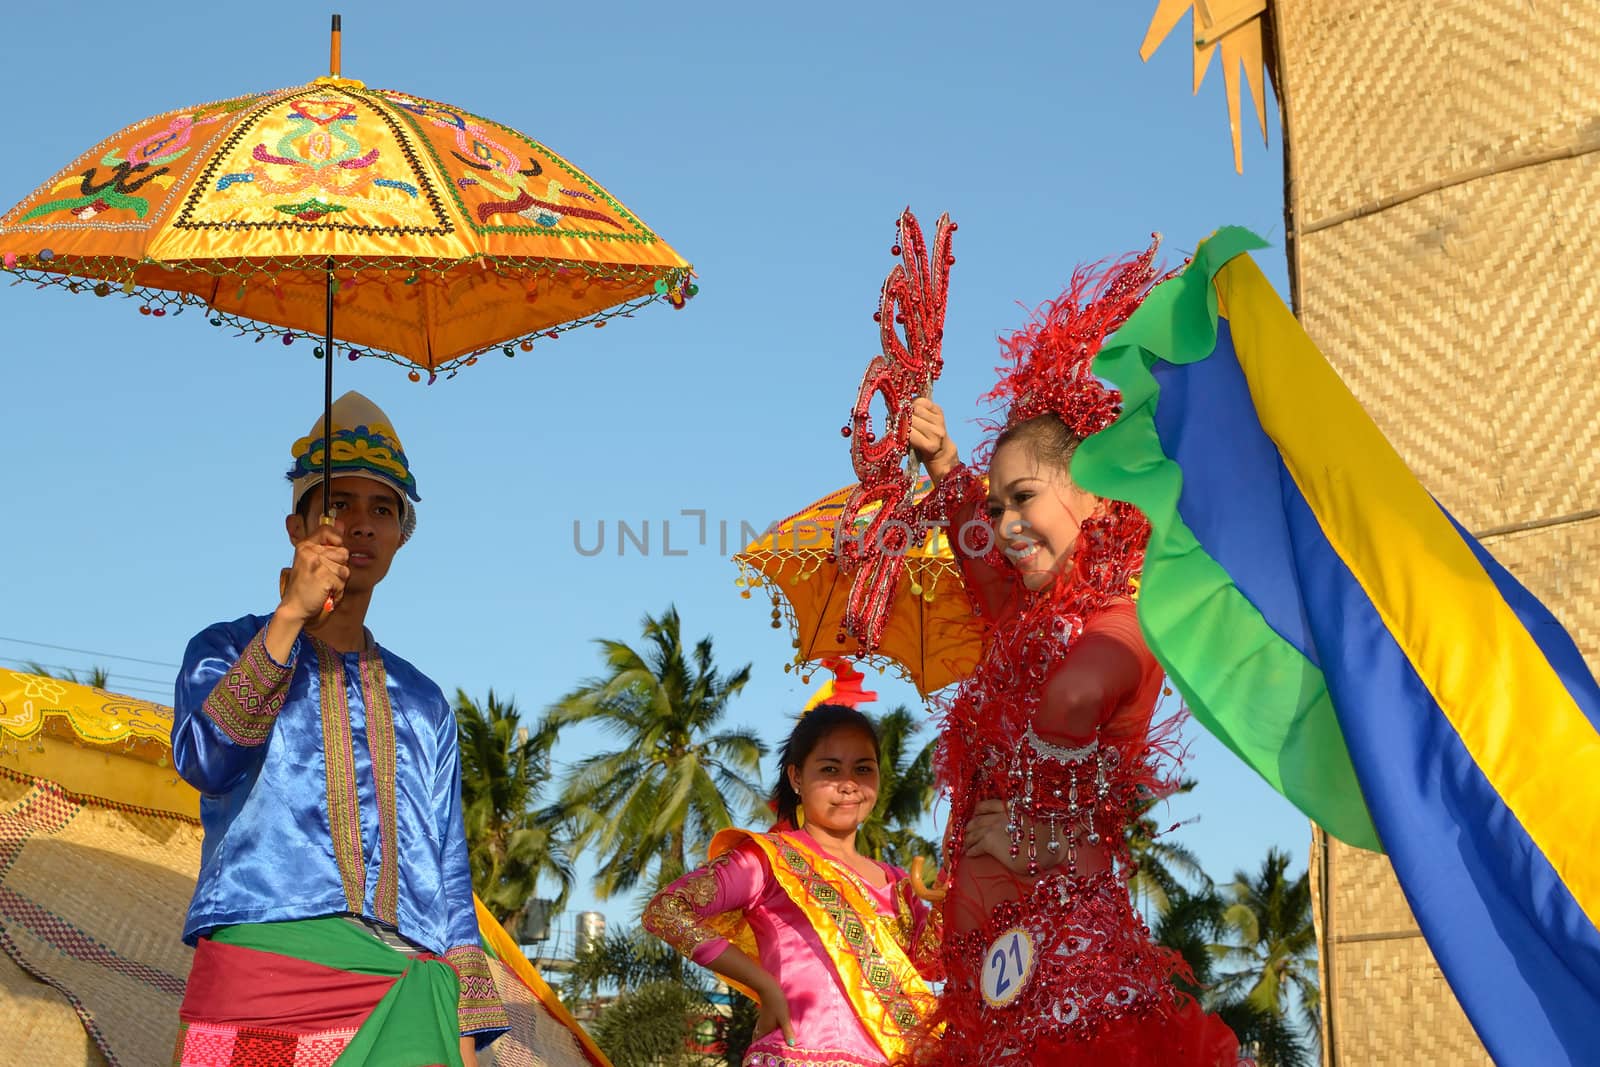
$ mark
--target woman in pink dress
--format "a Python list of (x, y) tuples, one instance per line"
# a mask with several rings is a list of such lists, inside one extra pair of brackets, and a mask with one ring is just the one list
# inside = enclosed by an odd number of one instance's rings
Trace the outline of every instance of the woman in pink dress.
[(767, 833), (725, 830), (712, 841), (709, 863), (672, 883), (649, 903), (642, 919), (647, 930), (759, 1002), (755, 1039), (742, 1062), (763, 1067), (872, 1067), (900, 1061), (923, 1033), (935, 999), (926, 982), (938, 979), (938, 924), (911, 887), (907, 872), (858, 853), (856, 832), (873, 810), (879, 790), (878, 744), (871, 720), (852, 707), (823, 703), (804, 714), (780, 750), (779, 780), (772, 795), (779, 822)]

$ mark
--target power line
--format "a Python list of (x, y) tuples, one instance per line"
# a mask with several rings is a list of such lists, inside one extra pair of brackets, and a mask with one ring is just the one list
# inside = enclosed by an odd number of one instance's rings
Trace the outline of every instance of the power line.
[(114, 695), (128, 696), (163, 706), (170, 706), (171, 698), (171, 691), (161, 692), (143, 687), (115, 685), (110, 685), (105, 691)]
[(121, 696), (158, 705), (164, 707), (170, 707), (172, 700), (171, 693), (163, 693), (141, 687), (116, 685), (112, 684), (100, 691), (113, 696)]
[(104, 658), (178, 669), (180, 664), (165, 662), (77, 648), (22, 639), (0, 636), (0, 642), (7, 642)]
[(159, 689), (141, 685), (133, 686), (126, 686), (118, 683), (114, 677), (109, 681), (110, 691), (118, 692), (123, 691), (145, 693), (164, 698), (162, 702), (170, 702), (174, 693), (171, 688)]
[[(0, 662), (19, 664), (25, 666), (36, 666), (53, 671), (70, 671), (75, 678), (80, 674), (91, 675), (93, 670), (69, 665), (43, 663), (11, 657), (0, 656)], [(158, 686), (170, 685), (170, 680), (149, 678), (129, 675), (114, 671), (106, 671), (107, 678), (125, 679), (129, 681), (149, 683)]]

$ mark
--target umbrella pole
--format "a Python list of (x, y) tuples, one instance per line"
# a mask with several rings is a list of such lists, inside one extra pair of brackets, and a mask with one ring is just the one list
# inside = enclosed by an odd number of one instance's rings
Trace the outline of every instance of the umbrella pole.
[(341, 44), (342, 30), (340, 14), (332, 14), (331, 19), (330, 56), (330, 77), (337, 78), (341, 77)]
[(323, 350), (324, 364), (324, 435), (322, 493), (322, 509), (323, 523), (332, 525), (333, 517), (331, 510), (331, 458), (333, 429), (332, 425), (334, 341), (334, 304), (335, 282), (332, 258), (327, 262), (326, 281), (326, 307), (325, 334)]
[[(913, 490), (917, 481), (919, 466), (919, 461), (915, 449), (908, 446), (907, 465), (907, 470)], [(931, 398), (932, 384), (930, 379), (919, 392), (919, 398)]]
[[(331, 490), (333, 431), (332, 427), (334, 340), (333, 329), (335, 280), (332, 257), (327, 261), (326, 280), (326, 314), (323, 352), (324, 366), (324, 403), (323, 424), (324, 432), (321, 525), (333, 526), (334, 518), (331, 508)], [(333, 611), (335, 606), (334, 596), (329, 595), (324, 602), (323, 613), (324, 618)]]
[[(335, 261), (329, 256), (326, 273), (326, 314), (324, 347), (324, 443), (322, 509), (323, 523), (331, 525), (333, 518), (331, 511), (331, 475), (333, 376), (333, 331), (335, 282), (333, 269)], [(337, 78), (341, 72), (341, 43), (342, 31), (340, 14), (332, 14), (331, 19), (330, 48), (330, 76)]]
[[(335, 282), (333, 257), (329, 257), (326, 266), (326, 311), (323, 353), (324, 363), (324, 404), (323, 423), (324, 433), (321, 525), (332, 526), (335, 518), (331, 510), (332, 440), (334, 429), (332, 425), (334, 341), (333, 331)], [(336, 78), (340, 75), (341, 16), (334, 13), (331, 23), (330, 74)], [(324, 618), (335, 609), (334, 596), (328, 595), (322, 608)]]

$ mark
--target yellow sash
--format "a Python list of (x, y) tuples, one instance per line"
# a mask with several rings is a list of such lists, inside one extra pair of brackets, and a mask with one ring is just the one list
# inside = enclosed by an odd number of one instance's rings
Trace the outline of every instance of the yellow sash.
[(840, 985), (860, 1021), (891, 1063), (903, 1056), (933, 1010), (936, 998), (895, 936), (893, 921), (881, 915), (870, 901), (868, 888), (853, 873), (822, 857), (787, 834), (776, 830), (763, 834), (729, 828), (716, 834), (708, 851), (713, 859), (747, 840), (763, 850), (777, 884), (809, 920), (835, 970)]

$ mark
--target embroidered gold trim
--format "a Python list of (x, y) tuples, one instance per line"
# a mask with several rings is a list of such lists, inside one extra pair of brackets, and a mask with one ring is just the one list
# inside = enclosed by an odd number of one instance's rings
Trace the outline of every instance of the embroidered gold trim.
[(347, 909), (354, 914), (364, 914), (365, 860), (362, 839), (354, 752), (342, 656), (323, 641), (311, 637), (318, 664), (319, 693), (324, 749), (327, 808), (331, 840), (344, 887)]
[(718, 888), (713, 866), (706, 866), (690, 872), (652, 899), (643, 912), (641, 920), (646, 930), (688, 958), (700, 946), (721, 936), (705, 922), (703, 913), (715, 898)]
[(895, 918), (891, 930), (895, 941), (907, 955), (915, 959), (912, 951), (914, 938), (916, 933), (916, 918), (912, 905), (912, 899), (908, 880), (902, 880), (894, 886), (892, 894), (895, 908)]
[(907, 951), (913, 963), (925, 977), (932, 981), (942, 980), (944, 970), (941, 952), (944, 932), (944, 914), (941, 906), (933, 905), (929, 910)]
[(276, 664), (265, 648), (265, 627), (244, 646), (237, 662), (217, 683), (202, 705), (203, 712), (235, 743), (248, 746), (258, 746), (266, 741), (277, 717), (284, 705), (289, 681), (293, 674), (293, 656), (288, 667)]
[(380, 863), (373, 907), (376, 919), (393, 924), (397, 922), (398, 882), (396, 791), (397, 753), (392, 707), (388, 697), (386, 673), (381, 654), (374, 650), (360, 656), (360, 680), (366, 711), (367, 738), (372, 761), (378, 820), (377, 829)]
[(747, 1052), (743, 1061), (743, 1067), (867, 1067), (868, 1061), (859, 1058), (839, 1059), (796, 1058), (793, 1056), (752, 1050)]
[[(896, 940), (893, 919), (878, 913), (863, 880), (845, 867), (812, 856), (778, 831), (762, 834), (726, 830), (713, 841), (712, 849), (726, 852), (738, 840), (750, 840), (766, 853), (773, 876), (786, 894), (806, 914), (836, 970), (842, 989), (866, 1030), (891, 1062), (906, 1053), (908, 1041), (923, 1030), (923, 1020), (935, 1007), (935, 996)], [(837, 882), (828, 876), (837, 871)]]
[[(906, 986), (921, 983), (915, 971), (898, 973), (892, 958), (872, 936), (873, 927), (890, 932), (889, 940), (897, 949), (901, 948), (889, 923), (871, 921), (880, 918), (870, 908), (870, 898), (862, 893), (862, 906), (852, 906), (804, 851), (778, 836), (777, 852), (787, 868), (798, 878), (815, 906), (832, 924), (840, 942), (856, 959), (867, 988), (882, 1006), (885, 1019), (892, 1020), (902, 1035), (908, 1035), (920, 1028), (922, 1016), (931, 1009), (931, 998)], [(835, 864), (829, 866), (841, 874), (861, 892), (866, 884), (853, 872)]]
[(507, 1029), (510, 1025), (508, 1014), (498, 993), (486, 954), (479, 946), (462, 945), (445, 952), (445, 959), (457, 973), (459, 980), (458, 1018), (460, 1032), (464, 1034), (493, 1029)]

